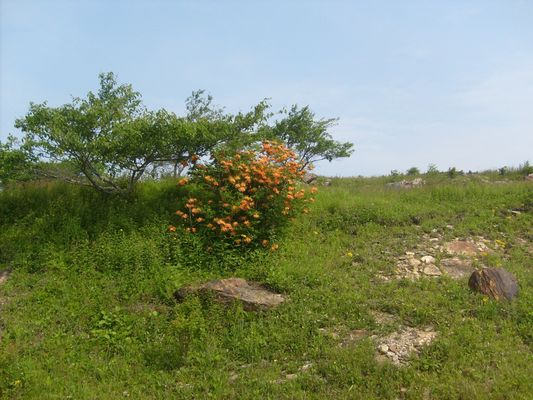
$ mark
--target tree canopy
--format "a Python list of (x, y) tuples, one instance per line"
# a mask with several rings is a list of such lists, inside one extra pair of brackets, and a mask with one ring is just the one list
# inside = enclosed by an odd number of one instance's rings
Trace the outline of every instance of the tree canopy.
[(131, 85), (117, 83), (114, 73), (99, 74), (100, 87), (97, 93), (89, 92), (85, 98), (74, 97), (71, 103), (52, 108), (45, 102), (39, 104), (31, 103), (27, 114), (14, 123), (25, 134), (19, 156), (26, 154), (26, 160), (34, 160), (34, 168), (40, 175), (92, 186), (101, 192), (125, 194), (131, 193), (138, 181), (151, 169), (171, 167), (175, 176), (182, 166), (196, 158), (207, 156), (217, 149), (239, 150), (265, 139), (275, 139), (283, 142), (298, 154), (304, 166), (322, 160), (349, 156), (352, 151), (352, 143), (339, 143), (332, 139), (327, 130), (335, 123), (335, 119), (316, 119), (308, 107), (299, 108), (294, 105), (281, 119), (270, 122), (273, 114), (268, 111), (270, 107), (266, 100), (261, 101), (248, 112), (232, 114), (213, 104), (213, 98), (202, 91), (195, 91), (186, 101), (186, 116), (179, 116), (165, 109), (149, 110), (143, 105), (140, 93), (133, 90)]

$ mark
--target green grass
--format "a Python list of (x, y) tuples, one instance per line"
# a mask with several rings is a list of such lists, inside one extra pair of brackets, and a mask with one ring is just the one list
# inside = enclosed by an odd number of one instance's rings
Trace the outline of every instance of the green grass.
[[(58, 184), (29, 185), (0, 192), (0, 269), (9, 265), (13, 271), (8, 281), (0, 287), (0, 397), (7, 399), (118, 399), (214, 398), (367, 399), (529, 399), (533, 397), (533, 257), (533, 185), (517, 181), (501, 184), (486, 184), (476, 176), (452, 179), (438, 176), (422, 188), (410, 190), (385, 189), (386, 178), (333, 179), (330, 187), (322, 187), (310, 215), (300, 217), (279, 240), (280, 250), (275, 253), (252, 252), (248, 254), (230, 251), (207, 255), (195, 241), (175, 239), (165, 231), (181, 194), (172, 182), (142, 184), (135, 198), (128, 201), (105, 197), (86, 189)], [(503, 266), (519, 278), (520, 296), (513, 302), (496, 303), (470, 291), (464, 282), (447, 279), (385, 282), (376, 278), (377, 273), (392, 271), (397, 257), (421, 241), (420, 236), (436, 228), (447, 239), (480, 235), (492, 241), (505, 241), (506, 247), (479, 261), (488, 266)], [(354, 329), (366, 329), (370, 334), (385, 335), (396, 327), (376, 325), (369, 311), (380, 310), (397, 315), (402, 325), (435, 327), (439, 337), (404, 369), (374, 361), (374, 344), (367, 338), (342, 348), (324, 329), (345, 334)], [(171, 296), (177, 287), (229, 275), (255, 279), (287, 295), (289, 300), (277, 309), (258, 313), (244, 312), (237, 304), (227, 309), (207, 299), (189, 298), (178, 305)], [(515, 207), (524, 210), (518, 216), (508, 212)], [(298, 369), (309, 362), (313, 365), (303, 373)], [(298, 373), (295, 379), (283, 380), (284, 375)]]

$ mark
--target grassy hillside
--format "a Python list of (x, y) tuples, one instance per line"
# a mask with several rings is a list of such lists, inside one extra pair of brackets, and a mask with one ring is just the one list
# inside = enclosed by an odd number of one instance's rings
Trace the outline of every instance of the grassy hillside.
[[(386, 178), (333, 179), (331, 186), (322, 186), (310, 214), (300, 217), (279, 240), (279, 252), (258, 250), (247, 254), (229, 250), (206, 253), (194, 239), (177, 239), (166, 230), (182, 194), (173, 182), (144, 183), (130, 201), (104, 196), (84, 188), (55, 184), (28, 185), (0, 192), (0, 270), (9, 267), (13, 272), (0, 288), (0, 397), (7, 399), (118, 399), (262, 398), (415, 399), (530, 399), (533, 395), (533, 184), (520, 181), (488, 183), (476, 175), (449, 178), (438, 174), (423, 187), (406, 190), (385, 188)], [(521, 292), (515, 301), (498, 303), (469, 290), (465, 280), (423, 277), (415, 281), (394, 278), (396, 261), (409, 250), (426, 246), (430, 236), (443, 241), (482, 236), (491, 250), (474, 259), (474, 266), (502, 266), (517, 276)], [(181, 286), (216, 278), (235, 276), (256, 280), (287, 296), (288, 301), (273, 311), (254, 313), (243, 311), (239, 305), (224, 307), (208, 299), (189, 298), (178, 304), (171, 294)], [(403, 327), (432, 327), (438, 335), (402, 368), (376, 359), (376, 340)], [(395, 317), (388, 324), (377, 321), (376, 311)]]

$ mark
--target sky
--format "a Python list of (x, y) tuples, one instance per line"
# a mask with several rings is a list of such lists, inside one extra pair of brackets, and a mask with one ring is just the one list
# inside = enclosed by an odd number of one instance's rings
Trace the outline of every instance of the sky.
[(150, 109), (164, 108), (183, 115), (185, 100), (193, 90), (204, 89), (229, 112), (246, 111), (266, 97), (274, 110), (294, 104), (309, 105), (318, 118), (340, 118), (330, 132), (336, 140), (354, 142), (355, 151), (351, 158), (318, 163), (317, 173), (331, 176), (382, 175), (394, 170), (404, 171), (413, 166), (425, 171), (430, 163), (445, 171), (451, 166), (467, 171), (518, 165), (527, 160), (533, 163), (533, 0), (333, 1), (264, 1), (77, 0), (0, 0), (0, 141), (9, 135), (22, 136), (12, 125), (28, 111), (29, 103), (47, 101), (50, 106), (59, 106), (98, 88), (98, 73), (114, 71), (120, 83), (132, 83)]

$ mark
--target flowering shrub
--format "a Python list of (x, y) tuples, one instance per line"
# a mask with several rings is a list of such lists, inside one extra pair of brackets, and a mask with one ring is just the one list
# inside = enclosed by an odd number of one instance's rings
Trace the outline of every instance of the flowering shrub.
[[(278, 229), (299, 212), (308, 213), (308, 208), (304, 205), (315, 200), (309, 195), (316, 193), (316, 188), (312, 188), (308, 191), (297, 186), (306, 171), (298, 160), (296, 154), (281, 144), (273, 142), (264, 142), (259, 151), (245, 150), (230, 156), (220, 153), (214, 156), (211, 164), (196, 163), (191, 169), (190, 177), (181, 179), (177, 185), (195, 187), (199, 193), (190, 197), (181, 209), (175, 211), (185, 231), (202, 235), (207, 238), (218, 238), (237, 246), (260, 245), (276, 251), (277, 245), (270, 242)], [(175, 231), (176, 227), (172, 226), (168, 230)]]

